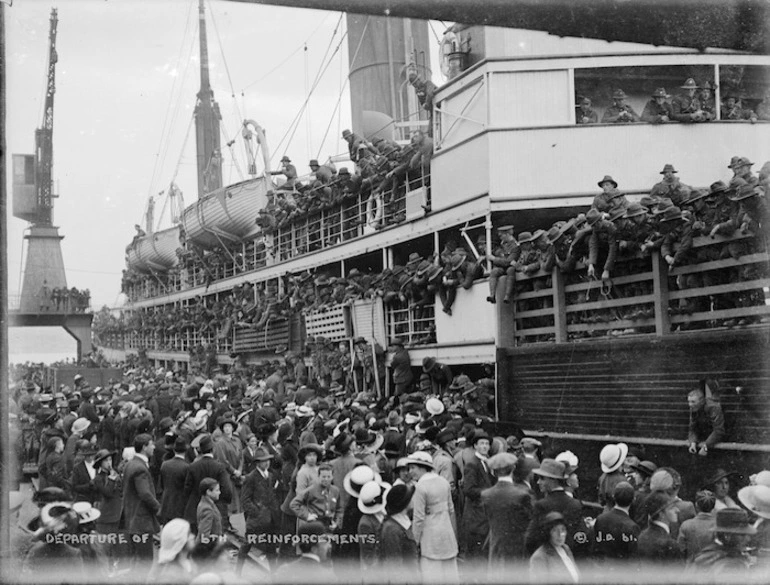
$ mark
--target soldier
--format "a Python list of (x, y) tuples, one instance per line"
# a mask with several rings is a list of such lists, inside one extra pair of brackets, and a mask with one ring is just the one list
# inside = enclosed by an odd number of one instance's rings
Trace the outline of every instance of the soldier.
[(591, 206), (601, 212), (608, 212), (615, 207), (622, 207), (624, 208), (628, 206), (628, 202), (624, 195), (617, 189), (618, 184), (610, 175), (606, 175), (597, 183), (603, 192), (596, 196)]
[(679, 178), (674, 176), (678, 171), (670, 164), (666, 164), (660, 174), (664, 175), (663, 180), (653, 186), (651, 190), (650, 196), (654, 198), (667, 198), (671, 199), (674, 205), (679, 206), (689, 197), (692, 188), (680, 182)]
[[(502, 242), (489, 259), (493, 267), (490, 273), (488, 302), (492, 303), (496, 303), (496, 294), (499, 280), (501, 276), (507, 275), (504, 296), (504, 302), (509, 302), (513, 293), (516, 265), (521, 252), (519, 245), (514, 238), (513, 233), (514, 225), (505, 225), (497, 228), (497, 232)], [(486, 256), (483, 252), (479, 259), (480, 261)]]
[(580, 125), (593, 124), (598, 123), (598, 115), (591, 107), (592, 103), (589, 97), (582, 97), (575, 109), (576, 111), (576, 124)]
[(706, 81), (701, 88), (701, 91), (699, 97), (701, 108), (712, 120), (716, 118), (716, 107), (712, 92), (716, 90), (717, 86), (709, 81)]
[(689, 252), (692, 247), (692, 224), (684, 218), (681, 211), (678, 207), (675, 206), (667, 209), (663, 214), (660, 221), (660, 225), (665, 234), (663, 243), (661, 249), (661, 254), (664, 258), (671, 268), (685, 263)]
[(286, 177), (286, 181), (278, 189), (293, 190), (295, 187), (297, 179), (297, 174), (296, 167), (292, 165), (289, 156), (284, 155), (281, 160), (281, 169), (277, 171), (271, 171), (269, 175), (283, 175)]
[(374, 155), (378, 154), (377, 149), (369, 142), (360, 136), (347, 129), (342, 132), (343, 139), (347, 142), (350, 159), (355, 162), (359, 162), (367, 154)]
[(608, 281), (613, 268), (617, 252), (616, 230), (614, 225), (610, 222), (601, 218), (601, 214), (595, 209), (590, 209), (586, 216), (587, 223), (591, 230), (589, 245), (588, 276), (594, 277), (596, 267), (601, 257), (605, 257), (605, 260), (601, 277), (602, 281)]
[(757, 121), (757, 114), (748, 108), (743, 108), (741, 102), (741, 98), (739, 94), (735, 92), (730, 92), (725, 98), (720, 111), (720, 116), (721, 120), (748, 120), (754, 123)]
[(602, 123), (632, 123), (640, 121), (638, 115), (631, 106), (625, 103), (626, 95), (622, 89), (616, 89), (612, 95), (613, 105), (606, 109), (602, 119)]
[(685, 92), (676, 96), (672, 102), (672, 118), (677, 121), (682, 122), (705, 122), (711, 120), (711, 116), (701, 108), (700, 102), (697, 96), (697, 92), (699, 88), (693, 78), (688, 78), (681, 87)]
[(641, 117), (642, 121), (654, 124), (670, 122), (672, 117), (673, 112), (671, 104), (665, 100), (672, 97), (666, 93), (665, 88), (659, 87), (651, 94), (651, 98), (646, 104)]
[(733, 157), (729, 166), (727, 167), (732, 169), (734, 174), (733, 178), (731, 180), (730, 187), (734, 189), (740, 187), (740, 182), (736, 179), (741, 179), (747, 183), (753, 185), (757, 185), (759, 181), (751, 172), (751, 167), (753, 164), (747, 157)]

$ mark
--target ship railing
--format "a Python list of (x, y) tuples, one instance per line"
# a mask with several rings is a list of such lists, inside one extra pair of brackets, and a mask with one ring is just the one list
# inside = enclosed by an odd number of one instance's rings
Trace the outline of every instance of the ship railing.
[(425, 215), (430, 209), (430, 173), (412, 170), (395, 185), (381, 191), (344, 195), (334, 189), (334, 197), (338, 202), (327, 207), (301, 214), (272, 231), (272, 249), (266, 248), (262, 234), (255, 239), (243, 242), (243, 251), (233, 255), (235, 260), (227, 255), (212, 265), (204, 266), (202, 258), (190, 259), (176, 271), (170, 272), (165, 288), (149, 275), (140, 282), (129, 287), (129, 297), (133, 300), (150, 299), (166, 294), (200, 287), (232, 276), (257, 270), (267, 265), (269, 254), (274, 262), (279, 262), (328, 248), (346, 241)]
[(396, 301), (387, 305), (385, 310), (388, 338), (399, 337), (403, 339), (405, 344), (411, 346), (428, 344), (436, 342), (435, 314), (435, 303), (430, 303), (422, 305), (412, 304), (407, 301)]
[(731, 237), (696, 237), (689, 253), (690, 263), (671, 268), (656, 250), (649, 256), (619, 257), (609, 281), (588, 277), (585, 265), (579, 263), (574, 271), (563, 273), (556, 267), (550, 274), (542, 271), (529, 276), (517, 273), (513, 305), (513, 340), (506, 340), (516, 345), (540, 342), (570, 342), (617, 336), (641, 335), (660, 336), (686, 332), (752, 326), (770, 322), (770, 259), (763, 239), (752, 234), (742, 234)]

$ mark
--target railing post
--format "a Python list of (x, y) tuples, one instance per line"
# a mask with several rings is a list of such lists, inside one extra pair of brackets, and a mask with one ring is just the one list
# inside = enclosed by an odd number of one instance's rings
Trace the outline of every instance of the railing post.
[(669, 267), (658, 251), (654, 251), (652, 257), (652, 269), (655, 301), (654, 303), (656, 336), (662, 336), (667, 335), (670, 331), (669, 301), (668, 278)]
[(568, 341), (567, 328), (566, 307), (565, 284), (563, 275), (558, 267), (554, 267), (552, 271), (552, 280), (553, 302), (555, 343), (564, 343)]

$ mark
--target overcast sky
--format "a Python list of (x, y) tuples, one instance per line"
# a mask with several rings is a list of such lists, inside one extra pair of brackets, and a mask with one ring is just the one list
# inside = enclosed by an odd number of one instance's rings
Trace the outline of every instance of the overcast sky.
[[(49, 14), (52, 7), (58, 7), (58, 25), (54, 138), (54, 179), (60, 198), (55, 201), (54, 222), (60, 229), (68, 286), (91, 290), (93, 307), (116, 304), (126, 248), (143, 216), (149, 194), (166, 189), (174, 173), (189, 205), (197, 196), (193, 132), (182, 155), (182, 147), (192, 115), (198, 88), (197, 0), (17, 0), (6, 9), (7, 69), (7, 144), (9, 153), (34, 153), (34, 130), (41, 125), (48, 51)], [(288, 148), (278, 145), (298, 113), (331, 42), (330, 55), (341, 41), (345, 28), (339, 13), (275, 7), (218, 0), (206, 0), (212, 15), (207, 20), (212, 87), (222, 112), (225, 135), (236, 137), (241, 119), (252, 118), (265, 127), (274, 162)], [(316, 156), (330, 120), (332, 125), (320, 158), (344, 151), (338, 132), (350, 124), (349, 97), (341, 91), (347, 72), (347, 42), (345, 38), (309, 103), (309, 119), (301, 120), (287, 153), (298, 162)], [(9, 208), (8, 261), (10, 295), (19, 293), (23, 231), (27, 223), (14, 218)], [(225, 183), (243, 179), (228, 155), (223, 170)], [(240, 170), (244, 172), (244, 150), (240, 141), (234, 146)], [(8, 160), (9, 200), (11, 193), (10, 156)], [(338, 117), (332, 116), (341, 94)]]

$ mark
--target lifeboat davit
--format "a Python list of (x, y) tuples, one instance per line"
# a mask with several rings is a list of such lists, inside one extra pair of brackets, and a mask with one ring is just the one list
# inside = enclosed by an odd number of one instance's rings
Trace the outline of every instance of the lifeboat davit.
[(204, 247), (209, 248), (240, 240), (259, 229), (255, 223), (259, 211), (268, 204), (267, 192), (273, 188), (273, 183), (268, 177), (262, 176), (221, 188), (206, 195), (184, 210), (182, 218), (182, 222), (187, 240)]
[(127, 262), (130, 268), (138, 271), (147, 272), (151, 270), (158, 271), (165, 271), (178, 264), (178, 257), (175, 251), (181, 246), (180, 239), (180, 226), (174, 226), (170, 228), (137, 238), (126, 248)]

